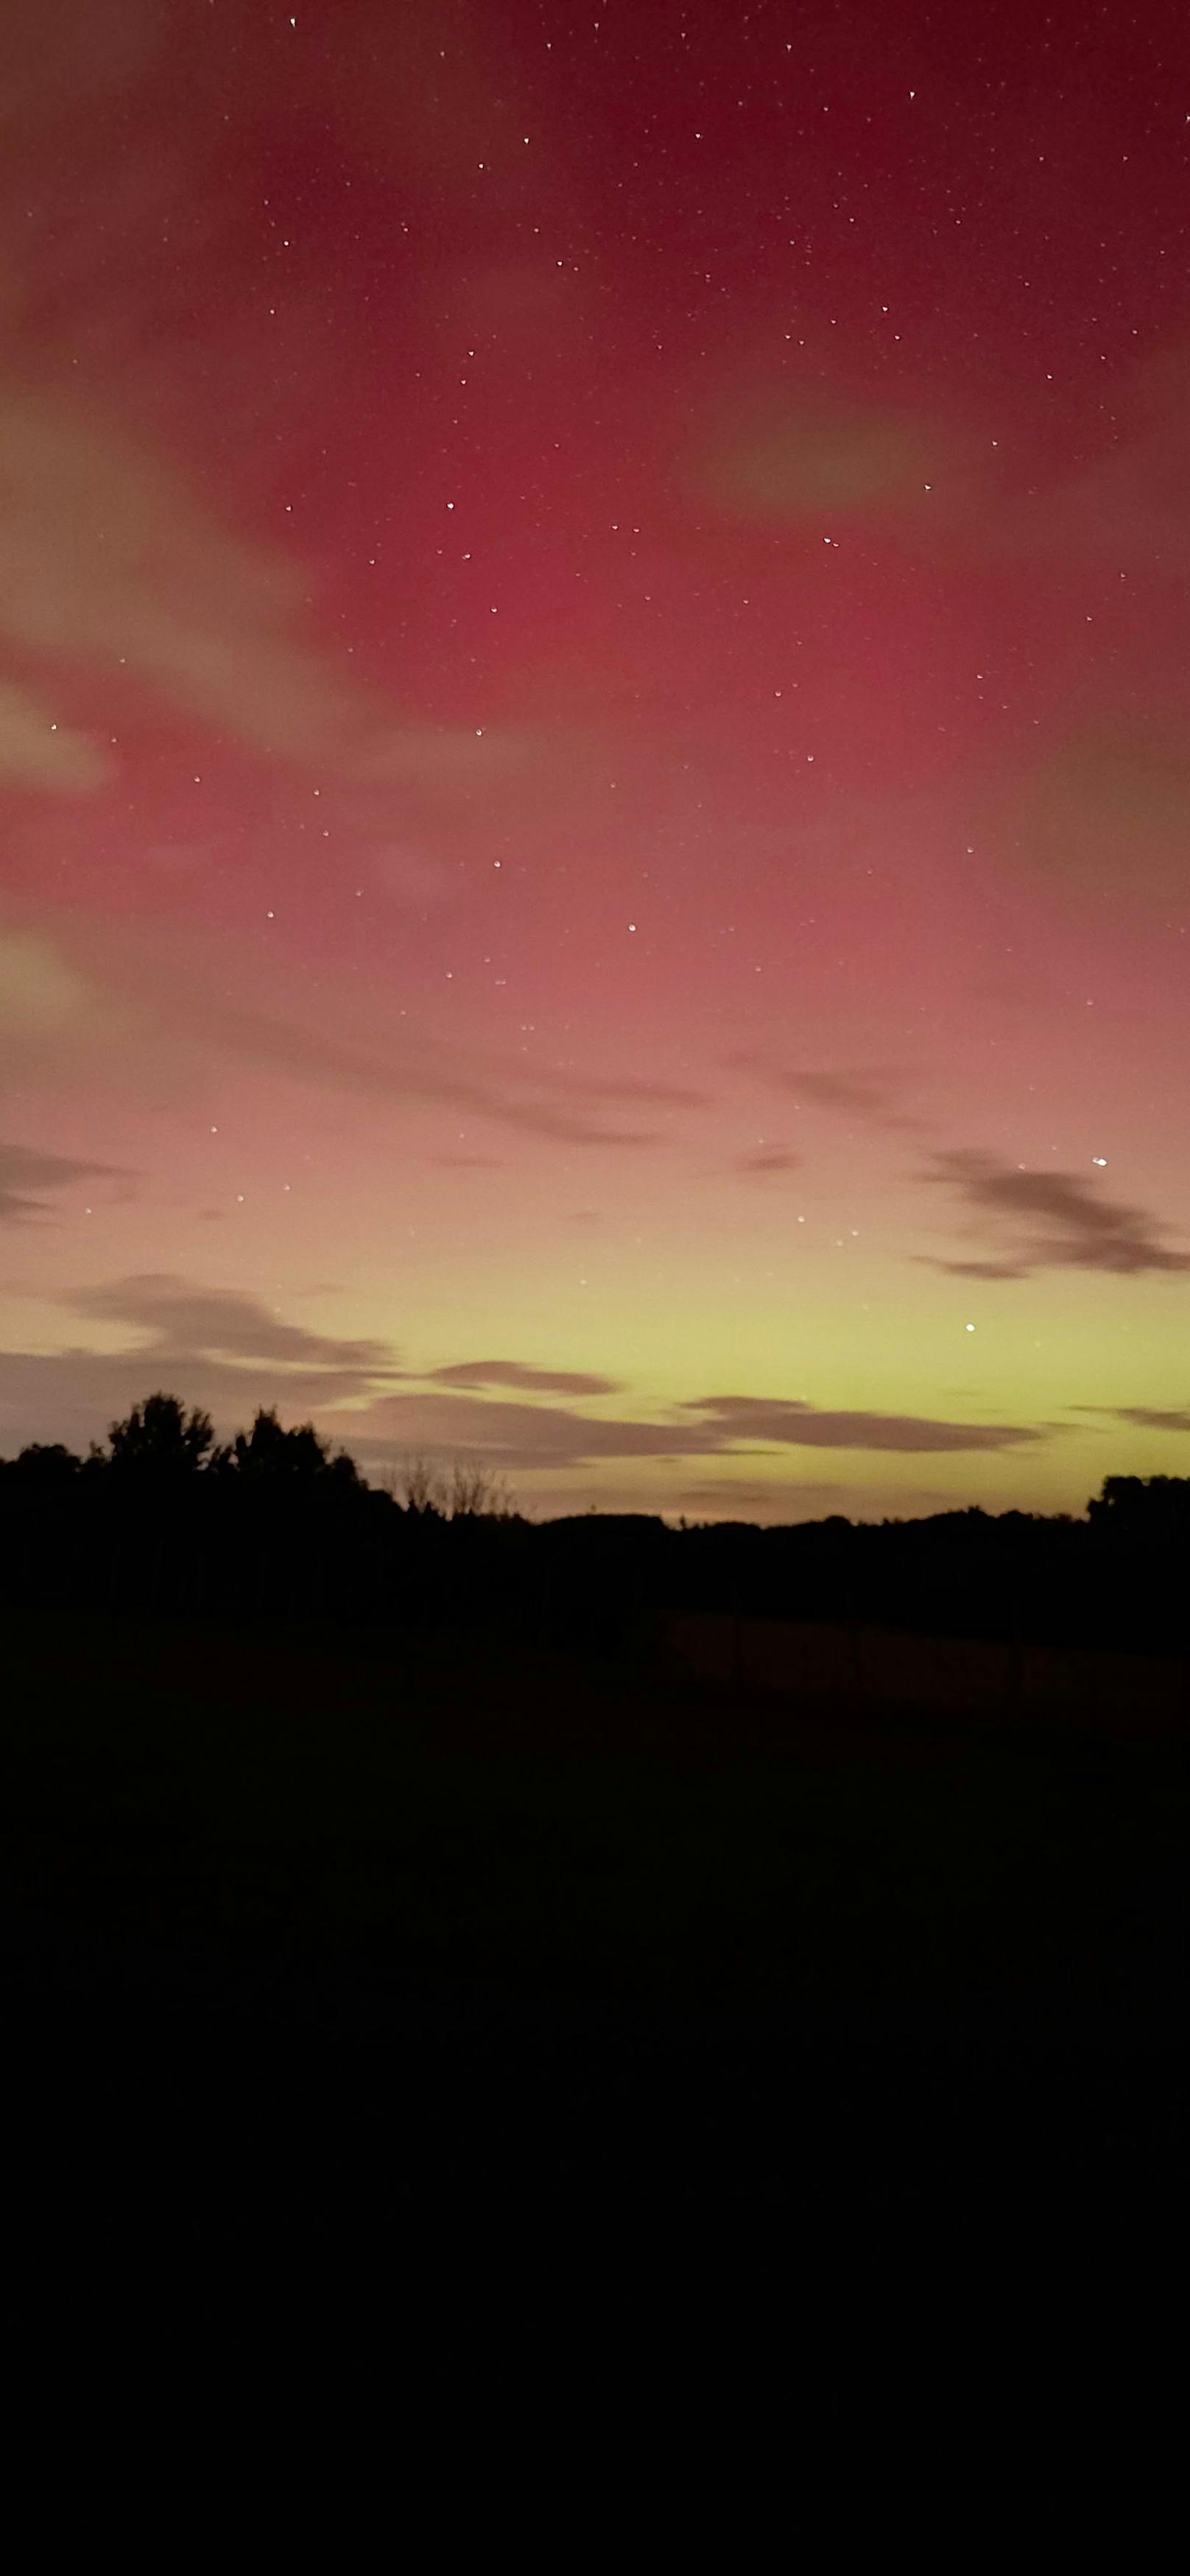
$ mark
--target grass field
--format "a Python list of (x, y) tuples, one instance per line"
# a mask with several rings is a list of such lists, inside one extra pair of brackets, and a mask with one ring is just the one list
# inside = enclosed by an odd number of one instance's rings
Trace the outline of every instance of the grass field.
[(1061, 2233), (1103, 2247), (1166, 2226), (1184, 2186), (1187, 1737), (1182, 1724), (1069, 1709), (1016, 1723), (744, 1690), (511, 1648), (336, 1633), (9, 1621), (0, 1745), (0, 1961), (14, 2137), (31, 2245), (77, 2263), (116, 2243), (199, 2301), (266, 2260), (290, 2279), (417, 2278), (441, 2325), (494, 2259), (521, 2285), (571, 2279), (571, 2320), (615, 2278), (669, 2280), (650, 2312), (673, 2341), (677, 2309), (760, 2343), (808, 2284), (906, 2240), (960, 2249)]

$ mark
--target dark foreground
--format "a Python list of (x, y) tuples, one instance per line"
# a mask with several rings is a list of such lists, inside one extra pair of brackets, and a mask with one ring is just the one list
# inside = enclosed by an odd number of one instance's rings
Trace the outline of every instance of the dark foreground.
[(1089, 2307), (1130, 2279), (1158, 2304), (1182, 2239), (1186, 2170), (1186, 1729), (1177, 1721), (1086, 1714), (974, 1718), (772, 1698), (548, 1654), (334, 1633), (12, 1622), (0, 1744), (0, 1922), (14, 2254), (36, 2301), (153, 2305), (163, 2333), (253, 2349), (382, 2354), (384, 2371), (494, 2385), (529, 2362), (542, 2374), (786, 2396), (810, 2349), (821, 2370), (904, 2335), (910, 2303), (994, 2283), (1081, 2284)]

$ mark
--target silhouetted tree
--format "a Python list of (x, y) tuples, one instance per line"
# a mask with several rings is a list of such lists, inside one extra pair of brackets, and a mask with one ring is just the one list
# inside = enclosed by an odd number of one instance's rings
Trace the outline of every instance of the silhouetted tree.
[(172, 1475), (199, 1472), (214, 1444), (214, 1431), (209, 1415), (196, 1408), (188, 1416), (178, 1398), (159, 1391), (134, 1408), (125, 1420), (111, 1424), (109, 1435), (111, 1464), (117, 1468)]
[(508, 1518), (515, 1507), (507, 1480), (480, 1461), (455, 1462), (447, 1495), (450, 1518)]
[(533, 1636), (605, 1651), (640, 1651), (659, 1614), (684, 1608), (762, 1618), (889, 1625), (920, 1633), (1005, 1639), (1020, 1665), (1029, 1644), (1070, 1643), (1184, 1653), (1190, 1477), (1108, 1477), (1083, 1518), (963, 1509), (912, 1519), (852, 1523), (843, 1516), (763, 1528), (743, 1521), (668, 1525), (656, 1516), (592, 1512), (534, 1523), (519, 1514), (503, 1478), (481, 1460), (459, 1460), (447, 1471), (422, 1454), (366, 1484), (348, 1452), (334, 1452), (310, 1422), (283, 1429), (275, 1408), (258, 1408), (248, 1431), (217, 1447), (208, 1414), (158, 1390), (111, 1426), (109, 1442), (80, 1460), (62, 1442), (32, 1442), (0, 1468), (0, 1587), (9, 1601), (141, 1611), (350, 1616), (471, 1625), (519, 1620)]
[(1156, 1475), (1145, 1479), (1133, 1476), (1108, 1476), (1103, 1483), (1100, 1496), (1088, 1503), (1088, 1517), (1092, 1527), (1155, 1530), (1164, 1527), (1190, 1528), (1190, 1479)]
[(82, 1461), (63, 1444), (31, 1443), (21, 1450), (14, 1465), (14, 1473), (27, 1484), (45, 1492), (51, 1491), (73, 1480), (80, 1472)]
[(275, 1408), (257, 1410), (249, 1436), (239, 1432), (226, 1455), (226, 1464), (239, 1475), (253, 1480), (283, 1478), (307, 1479), (327, 1474), (333, 1465), (329, 1446), (308, 1423), (287, 1431), (280, 1425)]
[(396, 1473), (396, 1490), (403, 1496), (406, 1510), (420, 1517), (445, 1518), (451, 1497), (447, 1482), (433, 1462), (419, 1454), (405, 1459)]

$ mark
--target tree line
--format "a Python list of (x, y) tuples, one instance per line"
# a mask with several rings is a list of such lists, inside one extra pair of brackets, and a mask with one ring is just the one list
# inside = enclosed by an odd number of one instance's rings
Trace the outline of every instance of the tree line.
[(347, 1451), (334, 1451), (310, 1424), (283, 1429), (274, 1410), (258, 1409), (250, 1430), (220, 1444), (208, 1415), (161, 1391), (138, 1404), (81, 1458), (61, 1444), (32, 1443), (0, 1467), (0, 1595), (13, 1606), (126, 1612), (152, 1616), (333, 1617), (382, 1623), (516, 1629), (534, 1639), (615, 1651), (645, 1647), (666, 1611), (703, 1609), (751, 1616), (857, 1621), (918, 1631), (1183, 1653), (1190, 1534), (1190, 1478), (1109, 1476), (1082, 1518), (968, 1508), (915, 1519), (852, 1523), (841, 1515), (772, 1527), (731, 1521), (670, 1524), (658, 1516), (590, 1513), (537, 1521), (520, 1513), (504, 1481), (481, 1463), (455, 1463), (447, 1472), (418, 1457), (369, 1484)]

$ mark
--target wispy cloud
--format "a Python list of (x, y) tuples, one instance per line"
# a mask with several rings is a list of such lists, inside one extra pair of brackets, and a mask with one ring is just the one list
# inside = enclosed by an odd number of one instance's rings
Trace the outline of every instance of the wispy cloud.
[(761, 1176), (785, 1173), (802, 1167), (804, 1158), (790, 1149), (773, 1147), (759, 1149), (738, 1158), (732, 1168), (743, 1176)]
[(958, 1276), (1017, 1278), (1050, 1267), (1081, 1267), (1120, 1275), (1190, 1271), (1190, 1254), (1171, 1249), (1160, 1240), (1156, 1219), (1140, 1208), (1105, 1197), (1080, 1174), (1012, 1167), (979, 1150), (962, 1149), (933, 1155), (933, 1169), (924, 1175), (929, 1183), (949, 1188), (1001, 1236), (1004, 1248), (992, 1261), (958, 1262), (916, 1256)]
[(50, 790), (71, 795), (86, 794), (105, 784), (114, 768), (109, 756), (85, 733), (53, 717), (49, 705), (34, 698), (29, 691), (10, 681), (0, 681), (0, 781), (10, 786)]
[(495, 1359), (455, 1363), (428, 1372), (428, 1383), (465, 1388), (480, 1388), (490, 1385), (505, 1386), (527, 1392), (553, 1393), (575, 1397), (604, 1395), (621, 1391), (620, 1382), (593, 1374), (542, 1369), (513, 1361)]
[(688, 1106), (698, 1101), (698, 1094), (620, 1078), (582, 1077), (552, 1068), (482, 1057), (413, 1031), (392, 1044), (383, 1056), (327, 1035), (320, 1029), (209, 1002), (202, 1007), (199, 1024), (205, 1037), (244, 1059), (315, 1083), (384, 1098), (434, 1103), (568, 1144), (638, 1148), (662, 1141), (664, 1130), (628, 1128), (598, 1114), (603, 1101)]
[(982, 1260), (978, 1259), (947, 1262), (936, 1261), (928, 1256), (913, 1256), (918, 1260), (929, 1261), (930, 1265), (944, 1269), (948, 1274), (981, 1281), (1005, 1281), (1019, 1279), (1028, 1275), (1027, 1265), (994, 1259)]
[(23, 1070), (22, 1049), (67, 1047), (72, 1037), (99, 1046), (112, 1034), (111, 1019), (94, 977), (73, 962), (60, 941), (34, 926), (0, 927), (0, 1049), (4, 1062)]
[(727, 1397), (705, 1398), (677, 1408), (680, 1418), (661, 1422), (620, 1418), (590, 1418), (561, 1405), (506, 1402), (470, 1393), (435, 1391), (386, 1394), (353, 1417), (349, 1444), (360, 1457), (382, 1461), (408, 1450), (427, 1450), (443, 1461), (477, 1456), (501, 1470), (526, 1472), (578, 1468), (621, 1459), (664, 1461), (698, 1457), (762, 1458), (772, 1447), (849, 1449), (856, 1451), (989, 1450), (1036, 1441), (1044, 1435), (1034, 1427), (970, 1425), (867, 1413), (833, 1413), (798, 1403)]
[(1190, 1409), (1158, 1410), (1140, 1407), (1117, 1409), (1116, 1418), (1127, 1421), (1145, 1429), (1158, 1429), (1183, 1433), (1190, 1432)]
[(1101, 1415), (1115, 1421), (1125, 1422), (1142, 1429), (1162, 1430), (1177, 1433), (1190, 1433), (1190, 1408), (1185, 1407), (1164, 1409), (1141, 1407), (1114, 1407), (1096, 1405), (1070, 1407), (1071, 1411)]
[(262, 1361), (252, 1364), (144, 1343), (117, 1354), (73, 1345), (55, 1353), (18, 1349), (0, 1352), (0, 1454), (8, 1454), (32, 1440), (63, 1440), (77, 1448), (102, 1435), (109, 1424), (158, 1387), (209, 1410), (222, 1436), (245, 1425), (259, 1406), (274, 1406), (287, 1424), (321, 1417), (336, 1436), (345, 1436), (352, 1418), (346, 1405), (375, 1388), (376, 1372), (355, 1373), (337, 1365), (302, 1368)]
[[(98, 1066), (144, 1085), (145, 1075), (176, 1084), (213, 1054), (322, 1088), (405, 1104), (424, 1102), (569, 1145), (640, 1149), (666, 1140), (664, 1127), (628, 1125), (607, 1108), (684, 1111), (702, 1105), (705, 1095), (695, 1089), (617, 1073), (590, 1072), (443, 1040), (403, 1016), (396, 1025), (380, 991), (335, 985), (328, 975), (311, 994), (309, 1017), (302, 1023), (252, 1000), (250, 986), (270, 973), (263, 958), (226, 944), (192, 937), (185, 967), (152, 921), (134, 931), (89, 917), (55, 922), (54, 935), (22, 927), (0, 936), (0, 1005), (0, 1066), (13, 1078), (57, 1078), (68, 1058), (76, 1073), (88, 1050)], [(282, 1004), (281, 987), (273, 982), (266, 995)]]
[(119, 1168), (44, 1152), (17, 1144), (0, 1142), (0, 1222), (24, 1223), (51, 1213), (49, 1204), (39, 1192), (60, 1190), (82, 1180), (118, 1178), (125, 1181), (132, 1176)]
[(839, 399), (787, 397), (751, 399), (722, 414), (685, 478), (732, 517), (795, 528), (809, 526), (819, 538), (846, 520), (910, 519), (928, 529), (941, 513), (945, 522), (970, 495), (975, 442), (955, 427), (921, 415)]
[[(310, 577), (303, 565), (279, 549), (250, 544), (225, 525), (161, 453), (130, 438), (118, 421), (64, 393), (0, 377), (0, 442), (6, 465), (0, 504), (0, 633), (20, 655), (110, 673), (113, 662), (174, 709), (209, 724), (254, 751), (343, 779), (436, 790), (470, 789), (533, 756), (536, 745), (495, 728), (439, 725), (403, 712), (355, 679), (345, 661), (317, 639), (309, 614)], [(81, 787), (87, 754), (82, 737), (70, 737), (70, 756), (45, 767), (43, 784)], [(15, 755), (29, 769), (37, 739), (17, 696), (8, 711)]]
[(361, 1461), (378, 1464), (413, 1450), (428, 1451), (444, 1463), (477, 1457), (500, 1469), (528, 1472), (579, 1469), (614, 1460), (763, 1459), (770, 1451), (831, 1448), (858, 1452), (985, 1451), (1031, 1443), (1046, 1435), (1036, 1426), (991, 1425), (822, 1409), (799, 1401), (711, 1395), (680, 1406), (664, 1420), (589, 1417), (568, 1403), (504, 1398), (480, 1390), (508, 1386), (524, 1397), (591, 1396), (618, 1392), (615, 1382), (591, 1372), (552, 1371), (500, 1360), (452, 1364), (417, 1384), (387, 1344), (321, 1335), (287, 1323), (247, 1292), (215, 1290), (166, 1274), (143, 1274), (66, 1293), (58, 1302), (95, 1324), (123, 1324), (137, 1329), (136, 1347), (115, 1353), (71, 1348), (54, 1355), (16, 1351), (0, 1354), (0, 1436), (86, 1438), (157, 1383), (209, 1408), (223, 1427), (259, 1404), (276, 1403), (286, 1418), (323, 1414)]
[(792, 1066), (761, 1050), (739, 1049), (720, 1059), (725, 1069), (747, 1071), (769, 1088), (775, 1088), (798, 1106), (835, 1111), (877, 1128), (910, 1133), (925, 1133), (921, 1122), (907, 1115), (896, 1105), (914, 1078), (904, 1067), (885, 1066), (809, 1068)]
[(168, 1360), (181, 1364), (193, 1357), (288, 1366), (337, 1368), (357, 1381), (400, 1374), (391, 1347), (379, 1341), (338, 1339), (285, 1323), (265, 1303), (242, 1291), (205, 1287), (168, 1273), (140, 1273), (107, 1283), (64, 1291), (55, 1302), (91, 1320), (135, 1326), (147, 1333), (144, 1354), (156, 1363)]
[(1095, 721), (1081, 723), (1009, 781), (991, 802), (986, 833), (1000, 863), (1022, 875), (1088, 901), (1183, 901), (1186, 884), (1186, 848), (1190, 822), (1190, 765), (1182, 719), (1154, 713), (1148, 723), (1104, 711)]
[(588, 1418), (564, 1406), (503, 1401), (464, 1392), (436, 1391), (385, 1396), (359, 1417), (359, 1436), (350, 1443), (363, 1456), (390, 1457), (400, 1449), (427, 1449), (445, 1461), (476, 1456), (501, 1469), (576, 1467), (607, 1459), (694, 1456), (720, 1445), (715, 1436), (695, 1424)]
[(716, 1395), (693, 1400), (681, 1409), (701, 1412), (716, 1443), (746, 1439), (806, 1446), (861, 1450), (938, 1451), (991, 1450), (1032, 1443), (1046, 1435), (1039, 1427), (1007, 1424), (977, 1424), (864, 1411), (835, 1411), (816, 1408), (798, 1400)]
[(7, 12), (3, 33), (3, 80), (0, 84), (0, 122), (22, 135), (31, 126), (39, 133), (69, 111), (122, 86), (149, 61), (166, 37), (154, 0), (58, 0), (45, 0), (33, 17), (23, 11)]
[(31, 1439), (62, 1438), (79, 1447), (103, 1432), (109, 1423), (158, 1386), (209, 1409), (222, 1432), (241, 1427), (258, 1406), (276, 1405), (283, 1420), (298, 1421), (320, 1413), (334, 1418), (343, 1408), (375, 1396), (403, 1374), (389, 1345), (379, 1341), (336, 1338), (286, 1323), (265, 1303), (247, 1292), (213, 1288), (166, 1273), (145, 1273), (61, 1292), (54, 1302), (93, 1325), (130, 1327), (134, 1336), (131, 1347), (113, 1352), (73, 1345), (54, 1353), (16, 1349), (0, 1352), (0, 1449), (10, 1450)]
[(1190, 346), (1184, 341), (1166, 346), (1115, 387), (1111, 442), (1088, 439), (1075, 470), (1051, 464), (1044, 396), (1031, 419), (1022, 416), (1013, 445), (1019, 454), (1035, 442), (1038, 467), (1025, 485), (990, 424), (947, 407), (928, 411), (801, 394), (739, 398), (708, 425), (683, 480), (731, 517), (814, 536), (816, 543), (851, 525), (937, 565), (1155, 561), (1174, 573), (1184, 572), (1188, 559), (1184, 495), (1184, 425), (1190, 388)]

